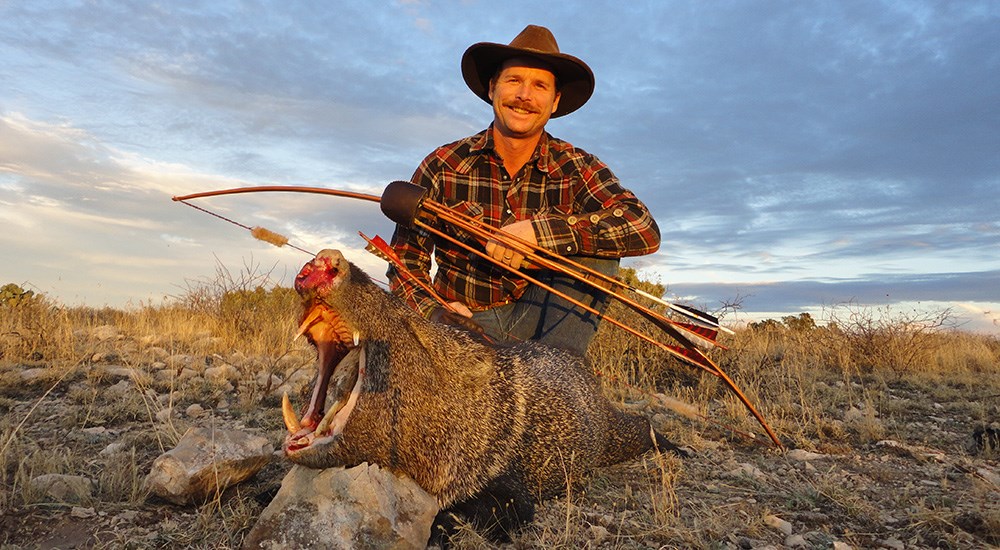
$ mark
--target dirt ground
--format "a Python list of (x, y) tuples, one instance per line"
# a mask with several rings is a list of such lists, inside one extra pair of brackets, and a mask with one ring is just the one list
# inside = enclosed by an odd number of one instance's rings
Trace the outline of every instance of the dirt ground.
[[(982, 433), (977, 447), (975, 413), (986, 402), (996, 411), (998, 396), (978, 393), (977, 387), (927, 388), (900, 382), (884, 387), (877, 411), (834, 411), (824, 425), (826, 434), (803, 449), (779, 452), (764, 440), (751, 441), (715, 425), (694, 422), (658, 407), (651, 399), (624, 405), (652, 417), (655, 426), (692, 450), (690, 458), (648, 454), (641, 460), (602, 470), (567, 496), (541, 504), (535, 523), (518, 534), (511, 548), (989, 548), (1000, 543), (1000, 458), (988, 447), (991, 431)], [(53, 384), (55, 373), (40, 365), (5, 366), (0, 405), (5, 420), (4, 443), (9, 481), (0, 511), (0, 548), (237, 548), (289, 466), (279, 456), (261, 473), (203, 506), (176, 507), (142, 493), (141, 482), (154, 458), (169, 446), (169, 437), (190, 425), (216, 425), (267, 435), (277, 449), (283, 433), (276, 399), (264, 399), (264, 406), (245, 409), (227, 403), (226, 389), (207, 389), (200, 402), (206, 411), (194, 419), (177, 412), (166, 424), (150, 417), (149, 403), (163, 403), (171, 398), (151, 388), (120, 394), (135, 383), (112, 364), (94, 364)], [(52, 502), (30, 491), (25, 480), (50, 471), (83, 475), (96, 481), (94, 493), (80, 502)], [(457, 541), (460, 547), (491, 547), (472, 532)], [(844, 391), (832, 382), (824, 391)], [(21, 375), (32, 368), (36, 378)]]

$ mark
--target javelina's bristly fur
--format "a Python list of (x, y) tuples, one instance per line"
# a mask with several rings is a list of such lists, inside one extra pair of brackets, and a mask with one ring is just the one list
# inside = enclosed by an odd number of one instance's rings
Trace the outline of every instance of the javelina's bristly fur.
[(676, 449), (652, 430), (645, 418), (620, 412), (602, 394), (598, 383), (582, 358), (533, 342), (490, 348), (465, 331), (425, 320), (395, 297), (376, 286), (367, 275), (334, 250), (317, 254), (338, 266), (337, 283), (304, 292), (305, 302), (319, 301), (340, 316), (344, 324), (360, 334), (367, 353), (366, 371), (357, 404), (340, 436), (289, 455), (292, 460), (310, 467), (348, 466), (368, 461), (406, 474), (435, 496), (444, 510), (438, 520), (447, 529), (453, 522), (450, 511), (463, 515), (494, 538), (506, 539), (510, 529), (531, 519), (535, 502), (564, 492), (567, 480), (581, 480), (587, 470), (635, 458), (655, 445)]

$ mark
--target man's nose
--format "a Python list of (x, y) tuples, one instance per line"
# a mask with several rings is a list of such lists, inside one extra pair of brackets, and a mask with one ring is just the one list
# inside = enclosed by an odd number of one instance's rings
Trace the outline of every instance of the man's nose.
[(531, 94), (530, 91), (530, 87), (526, 84), (521, 84), (516, 91), (516, 95), (518, 99), (529, 99)]

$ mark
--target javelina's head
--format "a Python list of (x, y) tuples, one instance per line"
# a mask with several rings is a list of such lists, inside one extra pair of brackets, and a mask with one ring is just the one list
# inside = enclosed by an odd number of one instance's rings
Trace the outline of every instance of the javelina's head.
[[(295, 288), (303, 299), (304, 312), (298, 335), (305, 335), (317, 350), (317, 377), (309, 403), (300, 420), (295, 414), (286, 393), (282, 402), (283, 416), (288, 432), (284, 444), (284, 453), (292, 461), (306, 465), (316, 464), (323, 449), (335, 443), (340, 436), (358, 398), (364, 374), (364, 353), (359, 344), (359, 331), (337, 308), (330, 306), (351, 282), (352, 266), (338, 250), (323, 250), (302, 268), (295, 280)], [(333, 379), (332, 406), (325, 408), (327, 396), (331, 389)]]

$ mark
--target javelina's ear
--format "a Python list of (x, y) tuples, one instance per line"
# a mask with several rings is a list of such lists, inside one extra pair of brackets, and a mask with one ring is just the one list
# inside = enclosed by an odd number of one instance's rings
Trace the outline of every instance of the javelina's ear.
[(407, 323), (417, 341), (430, 359), (429, 367), (438, 379), (448, 381), (448, 383), (477, 388), (485, 387), (493, 373), (493, 353), (491, 349), (465, 338), (457, 337), (451, 330), (412, 319)]

